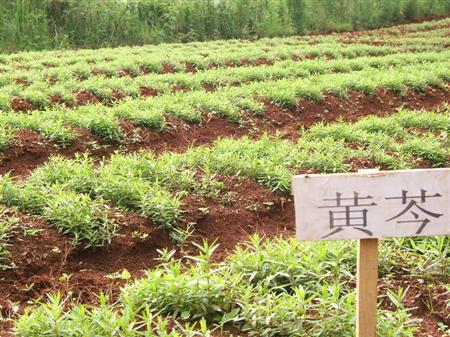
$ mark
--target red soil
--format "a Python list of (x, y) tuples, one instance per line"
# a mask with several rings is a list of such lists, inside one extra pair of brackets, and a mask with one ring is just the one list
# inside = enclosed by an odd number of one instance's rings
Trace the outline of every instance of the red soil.
[(112, 100), (115, 101), (117, 101), (125, 99), (127, 96), (127, 95), (120, 91), (116, 89), (111, 90), (113, 91), (113, 96)]
[(158, 91), (155, 89), (150, 87), (146, 87), (142, 86), (140, 89), (141, 96), (144, 96), (149, 97), (156, 96), (158, 95)]
[(125, 70), (119, 70), (117, 73), (117, 77), (121, 78), (122, 77), (135, 77), (132, 73)]
[(101, 76), (109, 78), (113, 77), (111, 73), (100, 70), (94, 68), (94, 69), (91, 70), (91, 74), (95, 76)]
[(175, 73), (177, 71), (173, 65), (169, 63), (166, 63), (161, 66), (161, 72), (164, 73)]
[(190, 90), (186, 87), (182, 85), (175, 85), (171, 87), (171, 89), (174, 93), (179, 92), (186, 92)]
[(310, 126), (320, 122), (331, 122), (335, 121), (341, 117), (344, 121), (353, 122), (364, 116), (372, 115), (385, 116), (395, 112), (397, 108), (402, 107), (410, 109), (419, 109), (432, 110), (450, 100), (450, 92), (448, 89), (426, 88), (423, 93), (418, 93), (410, 90), (406, 95), (402, 96), (386, 90), (382, 89), (377, 90), (374, 95), (368, 95), (355, 91), (349, 91), (346, 98), (326, 94), (325, 99), (321, 102), (316, 102), (305, 100), (300, 102), (298, 106), (287, 113), (280, 108), (275, 106), (266, 109), (264, 115), (267, 119), (273, 116), (274, 120), (280, 120), (280, 113), (284, 116), (283, 125), (279, 125), (284, 131), (285, 137), (293, 139), (297, 138), (299, 125)]
[[(16, 132), (14, 146), (8, 150), (2, 153), (0, 161), (0, 174), (4, 174), (9, 173), (13, 176), (19, 179), (23, 178), (29, 174), (32, 170), (46, 162), (51, 155), (61, 155), (65, 157), (73, 157), (75, 153), (88, 152), (95, 156), (108, 156), (115, 149), (97, 137), (82, 129), (75, 129), (78, 135), (74, 142), (69, 148), (63, 149), (59, 148), (51, 141), (39, 134), (33, 131), (24, 129), (21, 129)], [(93, 146), (95, 142), (99, 148)]]
[[(413, 335), (416, 337), (445, 337), (444, 331), (438, 331), (438, 323), (440, 322), (450, 326), (450, 313), (448, 309), (447, 304), (450, 299), (450, 292), (441, 286), (430, 286), (422, 280), (407, 277), (402, 279), (391, 281), (387, 284), (383, 284), (381, 288), (383, 294), (387, 288), (397, 293), (399, 288), (407, 289), (406, 295), (403, 303), (413, 318), (421, 320), (418, 331)], [(381, 305), (384, 309), (395, 310), (395, 307), (384, 297), (381, 302)], [(433, 307), (433, 312), (430, 312), (430, 307)], [(437, 279), (432, 283), (439, 283)]]
[(15, 81), (15, 83), (19, 84), (26, 87), (30, 85), (30, 82), (26, 80), (18, 78), (16, 78)]
[(240, 62), (240, 64), (238, 65), (243, 66), (253, 66), (253, 64), (252, 60), (246, 59), (241, 59)]
[(259, 58), (255, 60), (243, 59), (241, 59), (240, 62), (239, 66), (246, 66), (265, 65), (273, 65), (273, 61), (262, 58)]
[(63, 98), (57, 95), (51, 95), (50, 97), (50, 101), (55, 104), (64, 104), (65, 102)]
[(55, 95), (51, 95), (50, 98), (51, 103), (53, 104), (60, 105), (67, 108), (74, 108), (75, 105), (73, 101), (68, 101), (59, 96)]
[(54, 145), (49, 140), (37, 133), (31, 130), (21, 129), (16, 132), (15, 137), (15, 142), (14, 147), (4, 152), (2, 157), (4, 158), (1, 163), (0, 170), (0, 174), (5, 174), (12, 171), (15, 174), (20, 175), (35, 168), (48, 158), (49, 154), (54, 151)]
[(238, 66), (238, 64), (231, 61), (225, 61), (222, 66), (228, 67), (230, 68), (234, 68)]
[(202, 88), (207, 92), (212, 92), (217, 90), (216, 87), (210, 84), (204, 83), (203, 85), (202, 83)]
[[(238, 243), (247, 240), (251, 234), (257, 233), (262, 236), (272, 237), (277, 236), (293, 236), (295, 231), (293, 202), (288, 194), (275, 194), (266, 188), (252, 180), (242, 178), (224, 177), (217, 178), (226, 185), (221, 195), (229, 194), (232, 203), (228, 205), (225, 201), (209, 200), (200, 200), (193, 196), (188, 196), (185, 202), (188, 207), (183, 217), (186, 223), (196, 222), (194, 237), (199, 242), (206, 238), (210, 243), (217, 239), (220, 246), (216, 258), (220, 259), (226, 256), (227, 251), (232, 251)], [(207, 208), (207, 214), (199, 213), (199, 209)]]
[(100, 103), (101, 101), (101, 99), (93, 94), (87, 91), (81, 91), (76, 94), (77, 104), (80, 106), (89, 104), (93, 104)]
[(12, 109), (17, 112), (19, 111), (24, 112), (31, 110), (35, 110), (36, 108), (34, 105), (21, 99), (17, 97), (13, 97), (15, 98), (12, 98), (10, 104)]
[(273, 65), (274, 62), (270, 60), (262, 58), (258, 58), (255, 63), (257, 65)]
[(207, 65), (207, 69), (215, 69), (219, 68), (219, 64), (213, 63), (211, 63)]
[(149, 74), (150, 72), (150, 70), (144, 66), (141, 66), (139, 69), (139, 71), (143, 74)]
[[(219, 138), (226, 136), (239, 137), (246, 134), (248, 130), (241, 128), (236, 124), (220, 118), (214, 117), (207, 118), (201, 125), (192, 125), (172, 117), (166, 117), (168, 126), (164, 131), (159, 132), (149, 128), (138, 128), (130, 123), (122, 122), (121, 126), (127, 132), (126, 141), (129, 151), (135, 151), (143, 148), (147, 148), (157, 153), (168, 151), (182, 151), (190, 146), (194, 146), (208, 144)], [(138, 136), (136, 141), (136, 134)]]
[(186, 63), (185, 66), (185, 72), (190, 73), (197, 73), (198, 71), (195, 65), (190, 63)]

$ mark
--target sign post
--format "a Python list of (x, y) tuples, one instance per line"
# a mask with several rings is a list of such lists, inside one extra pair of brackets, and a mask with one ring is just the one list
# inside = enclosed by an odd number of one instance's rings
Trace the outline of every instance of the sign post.
[[(356, 336), (376, 337), (377, 318), (377, 294), (378, 272), (378, 254), (379, 244), (378, 239), (359, 239), (357, 246), (357, 283), (356, 290), (357, 294), (356, 301)], [(360, 170), (357, 172), (363, 174), (378, 173), (379, 169)]]
[(361, 337), (376, 337), (376, 327), (377, 323), (376, 319), (377, 309), (377, 292), (378, 270), (378, 239), (358, 239), (357, 255), (357, 299), (356, 336)]
[(356, 337), (376, 337), (376, 329), (378, 265), (378, 239), (390, 237), (441, 236), (450, 236), (450, 167), (441, 169), (427, 169), (392, 171), (364, 170), (357, 173), (339, 174), (318, 174), (294, 176), (292, 190), (294, 194), (297, 236), (297, 240), (345, 240), (354, 239), (358, 240), (357, 273), (357, 298)]

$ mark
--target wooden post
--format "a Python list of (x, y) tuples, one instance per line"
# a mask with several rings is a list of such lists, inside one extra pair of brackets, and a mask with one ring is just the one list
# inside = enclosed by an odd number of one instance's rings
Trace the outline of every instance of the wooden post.
[[(357, 301), (356, 324), (356, 337), (376, 337), (377, 323), (377, 294), (378, 272), (378, 239), (359, 239), (357, 247)], [(378, 169), (361, 169), (357, 172), (367, 174), (380, 172)]]
[(376, 337), (377, 317), (377, 292), (378, 270), (378, 239), (358, 239), (357, 264), (357, 298), (356, 337)]

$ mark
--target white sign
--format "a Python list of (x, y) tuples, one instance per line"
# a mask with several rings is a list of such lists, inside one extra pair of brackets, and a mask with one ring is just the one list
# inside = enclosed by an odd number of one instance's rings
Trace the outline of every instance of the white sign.
[(293, 191), (295, 202), (297, 240), (327, 240), (376, 238), (410, 236), (429, 236), (450, 235), (450, 168), (394, 171), (379, 171), (372, 173), (332, 174), (328, 175), (318, 174), (294, 176), (293, 181)]

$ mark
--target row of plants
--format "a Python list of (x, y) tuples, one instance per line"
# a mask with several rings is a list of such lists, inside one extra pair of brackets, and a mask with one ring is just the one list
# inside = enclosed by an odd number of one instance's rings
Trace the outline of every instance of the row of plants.
[[(9, 55), (0, 55), (0, 63), (6, 64), (13, 63), (26, 67), (28, 62), (54, 66), (60, 63), (71, 64), (87, 59), (90, 62), (102, 61), (106, 59), (110, 61), (119, 59), (126, 55), (130, 56), (134, 54), (142, 56), (150, 54), (157, 54), (164, 50), (170, 50), (170, 53), (164, 53), (170, 56), (172, 52), (177, 53), (198, 51), (202, 53), (221, 49), (227, 51), (231, 49), (257, 49), (279, 45), (306, 44), (312, 41), (317, 42), (335, 42), (341, 35), (315, 35), (311, 36), (299, 36), (283, 38), (265, 38), (254, 40), (224, 40), (200, 42), (163, 44), (157, 45), (148, 45), (137, 47), (133, 47), (107, 48), (94, 50), (90, 49), (57, 51), (28, 52)], [(449, 18), (439, 20), (429, 21), (422, 23), (397, 26), (370, 31), (358, 34), (384, 37), (385, 35), (398, 36), (402, 36), (412, 34), (416, 32), (426, 31), (431, 34), (434, 30), (439, 31), (443, 29), (448, 25)]]
[(266, 135), (258, 140), (247, 138), (217, 140), (212, 146), (203, 146), (189, 149), (183, 153), (167, 152), (157, 156), (147, 151), (130, 154), (116, 153), (109, 159), (98, 162), (86, 155), (70, 159), (54, 156), (47, 163), (33, 171), (26, 180), (15, 182), (7, 175), (0, 177), (0, 202), (10, 207), (16, 207), (23, 212), (43, 217), (65, 234), (69, 235), (75, 244), (83, 243), (87, 246), (105, 245), (110, 242), (117, 230), (116, 213), (122, 211), (135, 211), (148, 218), (155, 224), (172, 231), (177, 224), (183, 212), (183, 198), (189, 194), (219, 196), (224, 185), (215, 179), (215, 175), (237, 176), (252, 179), (274, 191), (289, 192), (291, 178), (294, 174), (307, 170), (322, 172), (344, 172), (358, 169), (361, 163), (385, 169), (400, 169), (425, 166), (441, 167), (449, 164), (448, 132), (450, 128), (450, 119), (447, 105), (439, 113), (428, 112), (402, 111), (390, 117), (366, 117), (352, 125), (340, 122), (327, 125), (319, 124), (308, 130), (300, 130), (298, 142), (283, 140), (280, 136), (270, 137)]
[[(147, 73), (163, 73), (207, 70), (211, 68), (221, 68), (275, 63), (281, 60), (294, 59), (316, 58), (325, 56), (335, 58), (341, 57), (348, 58), (365, 55), (376, 56), (402, 52), (442, 50), (442, 45), (434, 38), (428, 37), (428, 43), (409, 43), (402, 46), (376, 46), (361, 44), (340, 44), (333, 41), (312, 45), (298, 43), (294, 45), (268, 46), (259, 50), (246, 46), (228, 49), (225, 53), (221, 48), (210, 52), (202, 52), (197, 50), (178, 52), (174, 51), (169, 55), (166, 51), (162, 51), (158, 54), (136, 54), (131, 51), (111, 61), (109, 57), (95, 61), (86, 58), (80, 57), (73, 61), (64, 59), (49, 63), (44, 66), (37, 61), (27, 64), (15, 63), (0, 65), (0, 85), (14, 84), (18, 79), (27, 84), (43, 81), (53, 83), (57, 81), (64, 81), (70, 79), (83, 80), (93, 76), (103, 75), (111, 77), (130, 76), (137, 76)], [(192, 69), (186, 69), (188, 64)]]
[[(270, 101), (274, 104), (286, 108), (292, 108), (306, 99), (320, 102), (325, 99), (325, 93), (346, 97), (348, 90), (356, 90), (370, 95), (380, 88), (403, 94), (408, 90), (422, 91), (428, 86), (438, 86), (446, 88), (450, 73), (445, 60), (436, 62), (413, 65), (404, 65), (393, 68), (375, 68), (367, 67), (362, 70), (339, 73), (313, 75), (307, 78), (293, 78), (255, 82), (237, 87), (219, 87), (215, 92), (209, 92), (196, 90), (185, 93), (181, 92), (164, 94), (153, 98), (123, 101), (111, 107), (100, 105), (89, 105), (75, 109), (65, 109), (37, 111), (27, 114), (12, 112), (0, 112), (0, 149), (5, 149), (14, 145), (14, 129), (28, 129), (39, 133), (53, 141), (60, 146), (69, 146), (77, 136), (73, 127), (85, 129), (104, 140), (121, 142), (124, 133), (120, 125), (120, 119), (129, 121), (139, 126), (150, 127), (161, 131), (166, 127), (165, 116), (170, 115), (190, 123), (200, 123), (205, 113), (240, 123), (246, 114), (264, 114), (264, 101)], [(334, 63), (335, 70), (342, 65), (342, 71), (351, 71), (351, 59), (346, 63)], [(369, 64), (376, 67), (375, 61)]]
[[(15, 184), (7, 175), (1, 178), (2, 202), (10, 207), (15, 207), (28, 214), (39, 215), (51, 223), (62, 233), (71, 237), (73, 244), (83, 243), (87, 247), (105, 245), (109, 243), (117, 231), (117, 215), (122, 210), (135, 211), (149, 218), (156, 224), (168, 229), (174, 226), (180, 214), (180, 196), (172, 195), (159, 180), (171, 178), (179, 178), (182, 185), (183, 179), (196, 186), (193, 171), (176, 172), (153, 161), (153, 168), (144, 166), (145, 172), (136, 171), (120, 172), (118, 166), (121, 159), (113, 157), (108, 165), (102, 166), (98, 172), (91, 158), (84, 156), (71, 160), (65, 160), (61, 157), (55, 157), (46, 164), (35, 170), (25, 183)], [(135, 168), (132, 156), (128, 161), (121, 160), (130, 167)], [(153, 155), (149, 154), (146, 162), (150, 163)], [(145, 158), (142, 158), (142, 166)]]
[(210, 70), (193, 74), (182, 73), (157, 75), (153, 74), (134, 77), (111, 78), (103, 77), (93, 77), (81, 82), (70, 79), (52, 86), (46, 82), (38, 81), (25, 88), (19, 84), (8, 85), (0, 88), (0, 106), (6, 111), (13, 109), (12, 102), (14, 97), (30, 103), (36, 108), (43, 109), (54, 104), (52, 97), (57, 97), (67, 104), (72, 105), (77, 105), (77, 92), (88, 92), (103, 101), (109, 102), (116, 99), (117, 92), (126, 97), (136, 98), (144, 94), (141, 88), (151, 88), (153, 95), (158, 94), (171, 93), (176, 86), (184, 91), (203, 90), (205, 86), (219, 87), (236, 86), (248, 83), (293, 78), (306, 78), (316, 75), (331, 73), (343, 73), (372, 68), (384, 69), (388, 70), (392, 67), (400, 67), (404, 65), (423, 64), (446, 61), (450, 55), (450, 52), (444, 52), (403, 53), (377, 57), (368, 57), (364, 56), (348, 59), (341, 59), (329, 60), (321, 59), (298, 62), (290, 60), (278, 62), (270, 66), (254, 66), (242, 68), (226, 68)]
[(449, 28), (448, 27), (450, 20), (447, 18), (440, 20), (436, 20), (426, 21), (419, 23), (415, 23), (404, 25), (395, 26), (389, 27), (385, 27), (375, 30), (378, 34), (385, 34), (401, 36), (401, 35), (413, 33), (415, 32), (420, 33), (428, 32), (434, 30)]
[(180, 154), (172, 154), (185, 167), (199, 167), (207, 172), (242, 176), (253, 179), (274, 191), (290, 191), (291, 178), (295, 173), (310, 170), (324, 172), (344, 172), (357, 169), (352, 159), (358, 159), (385, 169), (402, 169), (416, 167), (426, 162), (426, 166), (437, 167), (447, 165), (449, 159), (448, 136), (450, 122), (447, 106), (441, 113), (402, 111), (390, 117), (381, 118), (372, 116), (364, 118), (354, 124), (334, 123), (327, 125), (320, 124), (308, 130), (300, 130), (300, 137), (296, 144), (287, 140), (265, 136), (258, 140), (245, 137), (237, 139), (224, 139), (216, 141), (213, 146), (195, 148)]
[(10, 260), (11, 254), (9, 250), (9, 241), (13, 230), (20, 222), (19, 218), (10, 212), (4, 207), (0, 205), (0, 270), (5, 270), (10, 269), (15, 267), (13, 263)]
[[(441, 25), (432, 27), (426, 30), (410, 31), (405, 31), (401, 29), (392, 29), (387, 30), (383, 33), (379, 34), (358, 34), (354, 37), (359, 39), (359, 37), (363, 39), (368, 38), (381, 39), (389, 41), (401, 41), (402, 37), (411, 38), (423, 38), (429, 36), (430, 38), (439, 37), (444, 37), (449, 31), (450, 26), (447, 19), (441, 22), (446, 22)], [(343, 36), (350, 36), (353, 34), (343, 34)]]
[[(179, 45), (167, 45), (156, 48), (152, 46), (133, 48), (108, 49), (97, 51), (88, 50), (73, 52), (33, 53), (10, 55), (0, 55), (0, 71), (3, 75), (0, 84), (14, 77), (31, 81), (48, 78), (53, 81), (60, 78), (64, 80), (70, 74), (74, 77), (88, 77), (94, 74), (104, 74), (112, 76), (122, 76), (124, 71), (132, 75), (138, 75), (143, 72), (159, 72), (164, 71), (164, 65), (170, 64), (170, 71), (184, 71), (186, 63), (193, 65), (198, 70), (207, 69), (212, 66), (219, 66), (242, 65), (242, 60), (246, 60), (244, 65), (261, 60), (268, 62), (274, 62), (280, 59), (314, 57), (327, 55), (336, 57), (364, 53), (374, 55), (384, 54), (388, 52), (419, 49), (441, 49), (446, 44), (441, 41), (449, 33), (444, 29), (439, 29), (435, 31), (426, 31), (427, 35), (416, 41), (417, 33), (407, 33), (399, 37), (392, 35), (379, 35), (372, 32), (355, 36), (350, 36), (354, 42), (368, 43), (369, 45), (358, 44), (351, 46), (341, 45), (344, 36), (323, 36), (296, 38), (287, 38), (265, 39), (254, 42), (248, 41), (224, 41)], [(371, 45), (373, 41), (378, 41), (375, 45)], [(380, 46), (381, 41), (387, 46)]]
[(353, 33), (341, 34), (341, 37), (350, 37), (356, 40), (362, 39), (363, 40), (367, 39), (370, 40), (382, 40), (387, 42), (388, 45), (391, 42), (396, 42), (401, 43), (404, 36), (407, 39), (413, 39), (415, 38), (422, 39), (426, 37), (435, 38), (443, 38), (449, 31), (449, 27), (448, 20), (444, 20), (441, 22), (446, 22), (441, 25), (437, 26), (430, 27), (430, 29), (423, 30), (407, 31), (403, 30), (402, 28), (392, 29), (392, 27), (384, 31), (380, 29), (375, 35), (372, 31), (369, 33)]
[[(278, 336), (354, 336), (355, 324), (355, 280), (356, 250), (353, 242), (321, 242), (309, 243), (278, 239), (270, 241), (254, 236), (249, 243), (239, 247), (223, 262), (213, 262), (213, 254), (217, 246), (206, 243), (198, 246), (200, 254), (180, 260), (174, 259), (174, 253), (167, 250), (161, 251), (161, 266), (148, 272), (145, 277), (128, 283), (122, 290), (119, 297), (115, 302), (100, 294), (100, 305), (94, 306), (72, 303), (70, 298), (64, 298), (59, 294), (48, 296), (48, 301), (29, 309), (16, 321), (15, 332), (18, 337), (65, 336), (107, 336), (116, 335), (133, 337), (142, 336), (213, 336), (214, 331), (233, 326), (249, 336), (273, 337)], [(448, 238), (439, 238), (382, 240), (380, 268), (382, 280), (413, 276), (418, 277), (427, 285), (434, 276), (448, 275), (450, 268), (448, 256), (450, 243)], [(378, 332), (380, 336), (412, 337), (420, 321), (413, 318), (403, 303), (410, 289), (401, 288), (381, 293), (383, 298), (389, 305), (390, 309), (378, 308)], [(449, 278), (443, 277), (444, 284)]]
[[(447, 46), (448, 41), (448, 37), (443, 36), (441, 37), (429, 37), (426, 36), (422, 37), (410, 37), (394, 39), (394, 38), (385, 39), (369, 38), (356, 38), (353, 40), (343, 40), (343, 42), (351, 42), (352, 45), (355, 44), (380, 45), (392, 47), (400, 48), (404, 46), (408, 46), (413, 45), (419, 50), (423, 48), (432, 48), (447, 49), (443, 46)], [(448, 35), (448, 31), (447, 33), (444, 35)]]

